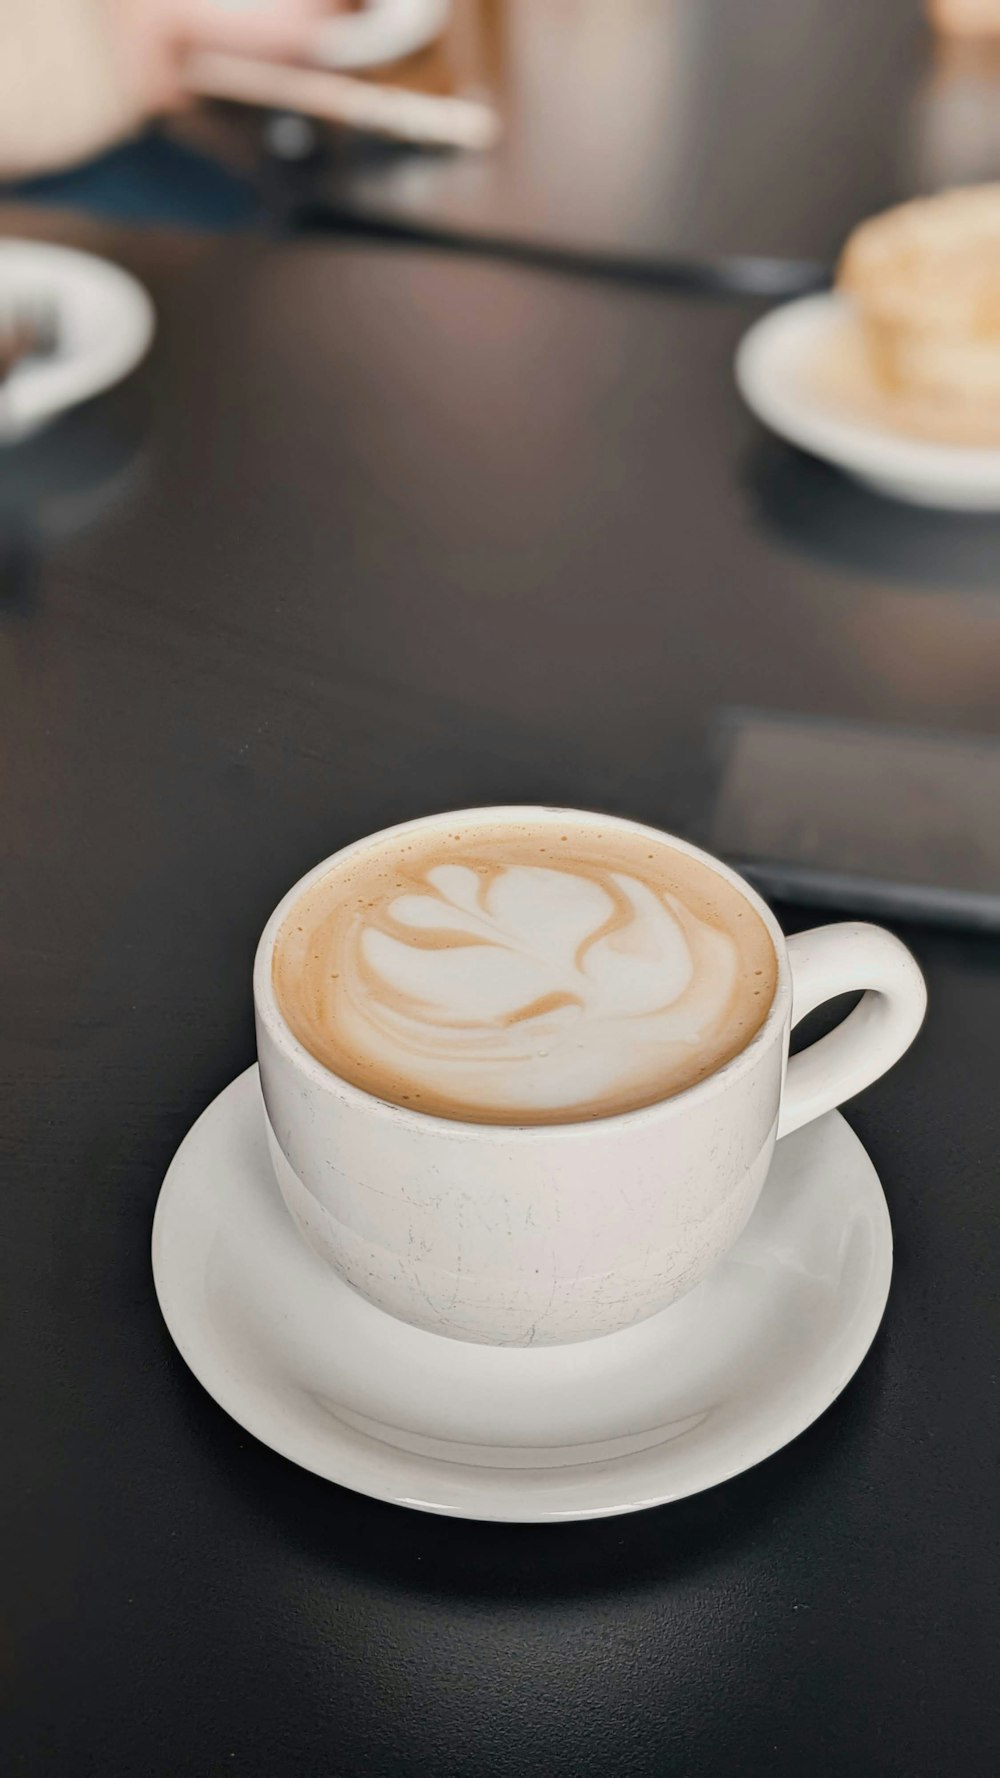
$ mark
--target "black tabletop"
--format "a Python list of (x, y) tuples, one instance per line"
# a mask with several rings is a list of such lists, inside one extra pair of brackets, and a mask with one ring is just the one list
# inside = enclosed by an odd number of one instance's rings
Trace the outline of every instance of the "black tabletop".
[(254, 1441), (207, 1398), (171, 1345), (154, 1301), (147, 1246), (164, 1167), (193, 1119), (253, 1056), (248, 972), (257, 931), (286, 885), (341, 841), (428, 809), (518, 799), (603, 807), (690, 832), (704, 800), (707, 734), (718, 710), (736, 703), (996, 733), (1000, 651), (999, 522), (915, 512), (880, 502), (761, 436), (733, 393), (729, 362), (751, 307), (711, 306), (390, 250), (117, 233), (92, 229), (86, 240), (141, 272), (160, 311), (155, 354), (130, 384), (4, 461), (0, 497), (4, 768), (0, 785), (5, 1193), (3, 1259), (13, 1411), (5, 1495), (15, 1660), (4, 1769), (32, 1775), (354, 1778), (801, 1777), (802, 1773), (991, 1778), (1000, 1761), (996, 1684), (1000, 951), (993, 940), (902, 928), (927, 974), (932, 1012), (913, 1052), (849, 1111), (882, 1176), (898, 1243), (889, 1311), (869, 1358), (837, 1404), (789, 1448), (740, 1478), (674, 1507), (553, 1529), (450, 1522), (371, 1502), (307, 1475)]

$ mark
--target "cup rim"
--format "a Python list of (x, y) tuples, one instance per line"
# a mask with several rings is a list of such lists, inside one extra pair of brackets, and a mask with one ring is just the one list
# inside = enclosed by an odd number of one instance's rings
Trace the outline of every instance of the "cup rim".
[[(472, 808), (444, 810), (396, 823), (348, 843), (307, 871), (288, 889), (267, 920), (256, 949), (253, 968), (253, 995), (256, 1016), (274, 1043), (313, 1084), (372, 1114), (419, 1132), (445, 1132), (471, 1139), (549, 1139), (594, 1136), (604, 1128), (636, 1128), (720, 1096), (751, 1068), (787, 1022), (791, 1006), (791, 985), (785, 935), (762, 897), (739, 873), (697, 845), (648, 824), (605, 812), (546, 805), (488, 805)], [(739, 891), (761, 919), (773, 943), (777, 966), (774, 994), (764, 1021), (745, 1047), (706, 1077), (673, 1094), (640, 1107), (599, 1117), (546, 1123), (484, 1122), (454, 1118), (398, 1105), (344, 1079), (320, 1062), (297, 1038), (282, 1014), (273, 988), (272, 959), (276, 938), (295, 901), (335, 865), (394, 836), (452, 821), (526, 821), (540, 818), (612, 825), (659, 841), (696, 859)]]

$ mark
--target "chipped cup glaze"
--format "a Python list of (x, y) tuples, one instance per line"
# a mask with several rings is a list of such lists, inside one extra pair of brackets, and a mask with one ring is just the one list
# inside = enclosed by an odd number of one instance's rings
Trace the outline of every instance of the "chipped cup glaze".
[[(609, 816), (556, 809), (512, 807), (446, 813), (385, 831), (335, 855), (336, 859), (415, 829), (514, 822), (619, 828), (694, 857), (738, 888), (768, 928), (778, 962), (776, 993), (766, 1020), (744, 1050), (710, 1076), (675, 1095), (639, 1110), (575, 1123), (509, 1126), (441, 1118), (385, 1102), (331, 1073), (294, 1038), (276, 1003), (271, 977), (274, 942), (293, 904), (335, 861), (327, 858), (291, 889), (268, 920), (253, 969), (258, 1052), (270, 1152), (281, 1194), (301, 1234), (344, 1280), (384, 1311), (430, 1332), (493, 1345), (543, 1345), (582, 1340), (618, 1331), (666, 1307), (694, 1286), (740, 1235), (760, 1194), (777, 1138), (842, 1102), (886, 1071), (911, 1043), (924, 1015), (925, 991), (918, 967), (899, 941), (877, 927), (854, 923), (823, 927), (786, 941), (765, 904), (736, 873), (690, 844), (650, 828)], [(859, 988), (867, 992), (843, 1025), (787, 1062), (790, 1026), (827, 998)]]

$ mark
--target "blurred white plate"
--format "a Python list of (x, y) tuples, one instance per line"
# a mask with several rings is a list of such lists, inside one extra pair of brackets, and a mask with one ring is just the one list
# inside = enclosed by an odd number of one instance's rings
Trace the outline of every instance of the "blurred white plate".
[(57, 314), (58, 348), (52, 356), (20, 363), (0, 389), (0, 443), (9, 443), (27, 435), (60, 413), (124, 379), (144, 355), (154, 332), (154, 309), (142, 285), (122, 269), (96, 257), (72, 249), (34, 241), (6, 239), (0, 241), (0, 310), (5, 312), (21, 304), (52, 304)]
[[(861, 383), (856, 327), (849, 302), (835, 294), (820, 294), (792, 302), (768, 314), (751, 328), (738, 347), (735, 365), (736, 382), (747, 404), (769, 428), (792, 443), (832, 463), (879, 492), (912, 503), (980, 511), (1000, 509), (1000, 447), (941, 444), (895, 430), (881, 417), (888, 405), (874, 390), (868, 392), (872, 411), (867, 411)], [(826, 392), (819, 373), (826, 358), (848, 364), (848, 352), (851, 359), (842, 402)], [(859, 396), (852, 410), (852, 395)]]
[(451, 12), (451, 0), (369, 0), (362, 11), (345, 13), (327, 19), (315, 34), (311, 59), (327, 67), (343, 71), (358, 71), (398, 61), (425, 47), (442, 33)]

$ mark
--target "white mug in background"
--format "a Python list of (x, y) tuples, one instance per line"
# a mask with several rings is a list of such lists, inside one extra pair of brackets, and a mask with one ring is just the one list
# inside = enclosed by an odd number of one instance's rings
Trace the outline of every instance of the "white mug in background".
[[(256, 953), (254, 982), (259, 1064), (271, 1156), (282, 1196), (301, 1234), (343, 1279), (385, 1312), (433, 1333), (494, 1345), (549, 1345), (607, 1335), (662, 1310), (696, 1285), (741, 1234), (764, 1184), (776, 1140), (858, 1093), (898, 1061), (920, 1028), (927, 997), (915, 960), (895, 937), (873, 925), (843, 922), (786, 938), (755, 890), (728, 867), (682, 840), (616, 817), (554, 809), (511, 807), (444, 813), (376, 834), (322, 862), (289, 891), (268, 921)], [(568, 821), (612, 833), (616, 828), (697, 859), (740, 891), (770, 934), (778, 963), (774, 999), (760, 1030), (736, 1057), (693, 1086), (639, 1110), (573, 1123), (505, 1126), (440, 1118), (381, 1100), (329, 1072), (292, 1034), (277, 1005), (272, 978), (274, 944), (291, 907), (335, 862), (413, 830), (491, 827), (528, 821), (561, 829)], [(788, 1061), (791, 1026), (827, 999), (863, 989), (862, 1001), (839, 1027)]]

